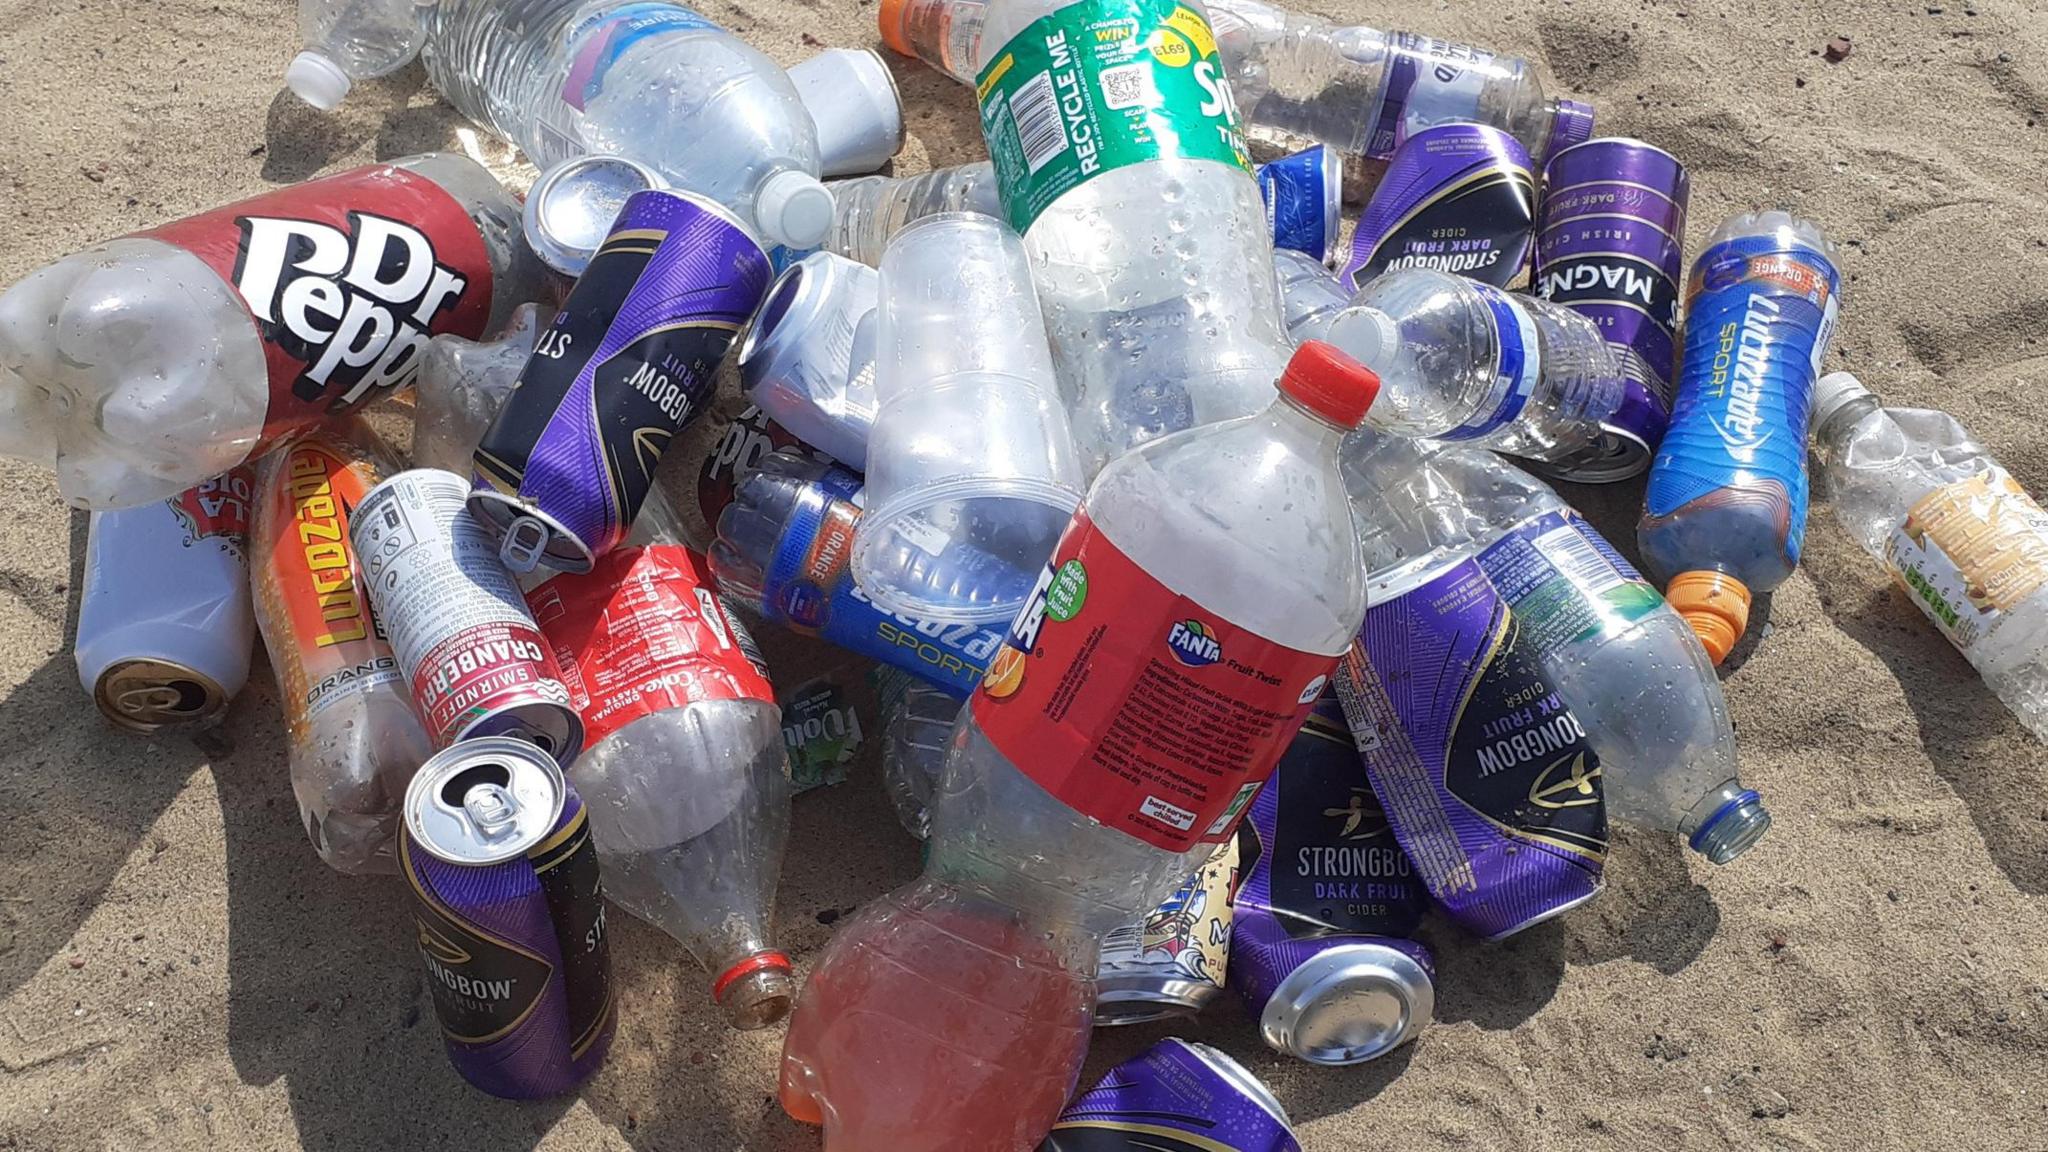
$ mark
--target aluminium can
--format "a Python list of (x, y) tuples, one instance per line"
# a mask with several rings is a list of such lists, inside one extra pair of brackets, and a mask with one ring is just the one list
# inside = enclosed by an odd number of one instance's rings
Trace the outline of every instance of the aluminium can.
[(653, 473), (672, 439), (710, 404), (719, 367), (742, 329), (763, 300), (773, 276), (768, 256), (750, 232), (724, 207), (688, 193), (654, 189), (632, 194), (550, 328), (542, 333), (518, 381), (475, 452), (471, 509), (499, 543), (502, 561), (516, 572), (537, 566), (582, 573), (624, 540), (652, 484)]
[(1317, 145), (1261, 165), (1256, 173), (1274, 246), (1302, 252), (1327, 265), (1333, 264), (1338, 257), (1343, 175), (1340, 153), (1325, 145)]
[(1171, 1037), (1112, 1069), (1095, 1087), (1075, 1098), (1056, 1122), (1038, 1152), (1301, 1152), (1284, 1108), (1268, 1088), (1234, 1059), (1209, 1046)]
[(565, 1093), (587, 1078), (603, 1061), (615, 1030), (616, 1010), (597, 857), (584, 807), (553, 758), (527, 742), (489, 736), (447, 748), (423, 764), (406, 791), (402, 867), (415, 898), (416, 941), (451, 1061), (464, 1078), (484, 1092), (509, 1099), (538, 1099)]
[(518, 584), (499, 560), (497, 543), (466, 509), (470, 485), (454, 472), (416, 468), (391, 477), (366, 494), (351, 522), (350, 535), (377, 617), (384, 626), (419, 713), (437, 747), (480, 736), (513, 735), (532, 742), (567, 764), (582, 746), (583, 728), (550, 650), (531, 615)]
[(1359, 218), (1349, 258), (1340, 275), (1346, 288), (1354, 291), (1384, 273), (1411, 268), (1426, 268), (1460, 275), (1504, 289), (1514, 286), (1527, 272), (1533, 242), (1537, 202), (1535, 178), (1528, 153), (1515, 138), (1497, 129), (1474, 123), (1450, 123), (1424, 129), (1402, 141)]
[(1226, 982), (1239, 863), (1236, 838), (1221, 843), (1184, 886), (1145, 917), (1110, 933), (1105, 939), (1098, 967), (1098, 989), (1094, 1017), (1096, 1026), (1134, 1024), (1196, 1013), (1220, 995)]

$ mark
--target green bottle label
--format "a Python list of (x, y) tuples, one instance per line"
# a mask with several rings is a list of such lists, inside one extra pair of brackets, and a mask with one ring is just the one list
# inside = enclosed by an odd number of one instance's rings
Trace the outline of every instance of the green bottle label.
[(983, 130), (1008, 221), (1021, 234), (1060, 196), (1108, 170), (1164, 157), (1213, 160), (1252, 169), (1211, 27), (1200, 11), (1175, 0), (1083, 0), (1037, 20), (992, 55), (977, 80)]

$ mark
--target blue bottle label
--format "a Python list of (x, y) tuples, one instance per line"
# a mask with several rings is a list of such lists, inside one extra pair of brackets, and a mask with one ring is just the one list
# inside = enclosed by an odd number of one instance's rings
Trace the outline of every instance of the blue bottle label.
[(719, 27), (696, 11), (675, 4), (658, 2), (631, 3), (603, 13), (570, 30), (569, 42), (582, 42), (561, 90), (561, 99), (579, 111), (602, 91), (606, 74), (628, 49), (645, 38), (666, 33)]

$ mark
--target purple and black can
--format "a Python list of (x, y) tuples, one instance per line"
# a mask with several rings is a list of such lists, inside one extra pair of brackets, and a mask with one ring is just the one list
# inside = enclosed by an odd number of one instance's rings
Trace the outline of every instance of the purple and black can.
[(1434, 1015), (1434, 969), (1429, 950), (1409, 939), (1427, 908), (1427, 894), (1360, 770), (1358, 754), (1335, 690), (1326, 690), (1253, 803), (1237, 835), (1243, 880), (1238, 894), (1229, 978), (1270, 1048), (1314, 1064), (1358, 1064), (1384, 1054), (1415, 1037)]
[(484, 737), (455, 744), (422, 764), (405, 794), (402, 868), (416, 898), (417, 943), (451, 1060), (466, 1080), (487, 1093), (509, 1099), (543, 1099), (572, 1090), (603, 1063), (617, 1023), (598, 863), (585, 810), (553, 758), (530, 743), (509, 737)]
[(1567, 306), (1592, 320), (1620, 359), (1629, 391), (1621, 411), (1606, 424), (1605, 443), (1548, 470), (1563, 478), (1583, 482), (1609, 482), (1645, 472), (1668, 423), (1675, 383), (1684, 278), (1683, 241), (1689, 198), (1689, 177), (1683, 164), (1668, 152), (1633, 138), (1601, 138), (1562, 150), (1548, 162), (1531, 287), (1536, 296)]
[(1301, 1152), (1284, 1109), (1269, 1089), (1229, 1056), (1206, 1045), (1170, 1038), (1112, 1069), (1095, 1087), (1075, 1098), (1054, 1125), (1037, 1152)]
[(1259, 166), (1256, 175), (1263, 197), (1274, 246), (1302, 252), (1329, 266), (1335, 261), (1338, 251), (1342, 189), (1342, 161), (1337, 151), (1321, 144)]
[[(1470, 931), (1491, 939), (1505, 937), (1593, 898), (1600, 891), (1607, 843), (1606, 810), (1599, 763), (1584, 728), (1544, 667), (1540, 649), (1568, 619), (1557, 612), (1526, 627), (1492, 577), (1535, 585), (1546, 561), (1518, 528), (1480, 556), (1417, 575), (1414, 582), (1388, 589), (1370, 606), (1356, 642), (1340, 662), (1334, 680), (1369, 781), (1416, 873), (1444, 913)], [(1574, 531), (1542, 517), (1526, 532)]]
[(1537, 197), (1532, 163), (1524, 147), (1509, 134), (1480, 124), (1452, 123), (1424, 129), (1407, 138), (1396, 150), (1386, 172), (1361, 215), (1341, 278), (1352, 291), (1388, 271), (1418, 267), (1458, 274), (1502, 288), (1510, 287), (1526, 273), (1532, 248)]
[(536, 564), (571, 573), (585, 572), (624, 539), (645, 498), (656, 466), (672, 438), (708, 405), (717, 370), (774, 279), (769, 259), (751, 233), (724, 208), (699, 196), (651, 189), (631, 196), (548, 331), (543, 333), (517, 384), (476, 450), (471, 510), (501, 538), (501, 558), (516, 572), (532, 571)]

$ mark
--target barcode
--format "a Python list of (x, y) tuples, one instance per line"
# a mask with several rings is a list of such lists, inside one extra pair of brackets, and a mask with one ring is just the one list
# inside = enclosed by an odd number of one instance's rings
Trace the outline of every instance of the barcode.
[(1068, 140), (1049, 73), (1040, 73), (1019, 87), (1012, 96), (1008, 104), (1029, 171), (1035, 174), (1046, 164), (1067, 150)]
[(1536, 548), (1568, 579), (1593, 596), (1629, 582), (1627, 577), (1622, 573), (1574, 527), (1567, 525), (1543, 534), (1534, 541)]

